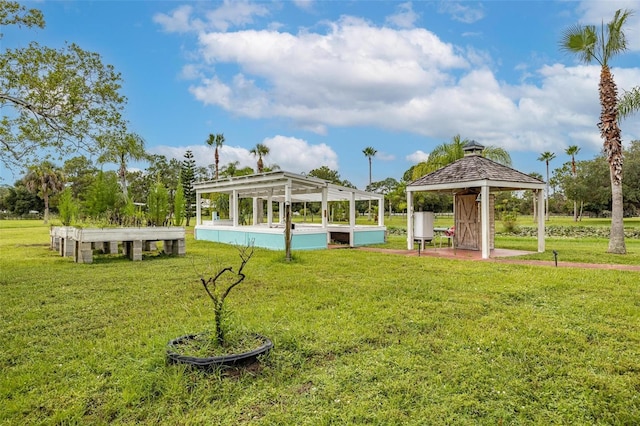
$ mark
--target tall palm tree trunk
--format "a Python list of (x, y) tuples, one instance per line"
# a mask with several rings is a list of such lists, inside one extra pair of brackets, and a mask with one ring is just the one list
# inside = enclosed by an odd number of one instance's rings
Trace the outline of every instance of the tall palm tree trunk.
[[(368, 158), (369, 164), (369, 186), (371, 186), (372, 180), (372, 158), (370, 157)], [(371, 212), (372, 204), (371, 200), (369, 200), (368, 207), (368, 220), (371, 221)]]
[(602, 108), (599, 125), (604, 144), (604, 150), (609, 161), (612, 196), (611, 226), (608, 252), (618, 254), (626, 254), (626, 248), (624, 238), (623, 207), (622, 175), (623, 167), (623, 158), (621, 138), (617, 120), (617, 88), (609, 67), (605, 65), (602, 68), (599, 89)]
[(48, 192), (44, 192), (43, 197), (45, 209), (44, 207), (44, 222), (46, 225), (49, 221), (49, 197)]
[(214, 155), (215, 165), (215, 180), (218, 180), (219, 176), (219, 154), (218, 147), (216, 146)]
[(549, 221), (550, 216), (549, 207), (549, 198), (550, 192), (549, 187), (550, 189), (549, 180), (549, 162), (547, 159), (546, 164), (546, 171), (547, 181), (545, 199), (545, 217), (546, 221)]

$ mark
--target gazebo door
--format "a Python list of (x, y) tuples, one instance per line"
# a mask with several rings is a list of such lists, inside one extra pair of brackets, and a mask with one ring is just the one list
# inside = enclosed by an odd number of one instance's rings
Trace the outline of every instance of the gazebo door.
[(477, 194), (471, 194), (469, 195), (457, 195), (455, 208), (456, 216), (456, 246), (461, 249), (480, 250), (480, 224), (478, 218), (478, 204), (476, 201)]

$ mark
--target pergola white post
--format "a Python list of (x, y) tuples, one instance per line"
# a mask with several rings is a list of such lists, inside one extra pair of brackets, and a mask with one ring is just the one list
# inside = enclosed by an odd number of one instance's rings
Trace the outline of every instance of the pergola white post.
[(413, 227), (413, 191), (407, 190), (407, 198), (406, 196), (407, 202), (407, 250), (413, 250), (414, 246), (413, 235), (414, 232)]
[(349, 207), (349, 237), (350, 247), (355, 247), (355, 232), (354, 232), (356, 224), (356, 219), (355, 196), (355, 192), (350, 192)]
[(489, 209), (490, 205), (489, 192), (489, 187), (485, 185), (481, 187), (480, 197), (481, 199), (480, 205), (481, 213), (481, 240), (482, 258), (487, 260), (490, 256), (490, 232), (489, 219), (490, 215)]
[(284, 202), (279, 202), (279, 222), (280, 224), (284, 223)]
[(201, 225), (201, 194), (198, 192), (196, 192), (196, 225)]
[(384, 196), (383, 196), (378, 199), (378, 226), (384, 226)]
[(230, 203), (231, 203), (231, 209), (233, 217), (232, 219), (233, 227), (238, 227), (239, 223), (239, 217), (238, 219), (239, 214), (238, 201), (238, 193), (236, 189), (232, 190), (232, 191)]
[(254, 226), (258, 224), (258, 216), (259, 204), (258, 200), (260, 200), (256, 197), (253, 197), (253, 214), (252, 223)]
[(272, 194), (273, 190), (271, 190), (270, 193), (267, 198), (267, 223), (270, 228), (272, 226), (273, 218), (273, 205)]
[(543, 253), (545, 250), (545, 214), (544, 190), (538, 190), (537, 193), (538, 201), (537, 199), (538, 205), (537, 209), (538, 215), (538, 252)]
[[(322, 187), (321, 198), (321, 218), (322, 228), (326, 231), (328, 224), (328, 187)], [(326, 232), (327, 245), (331, 240), (330, 232)]]

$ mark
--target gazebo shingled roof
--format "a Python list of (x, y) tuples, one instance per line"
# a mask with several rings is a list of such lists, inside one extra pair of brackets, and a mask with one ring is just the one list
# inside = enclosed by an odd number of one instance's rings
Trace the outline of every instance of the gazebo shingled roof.
[[(544, 184), (544, 182), (531, 176), (478, 155), (468, 155), (440, 169), (426, 175), (408, 184), (408, 186), (438, 185), (485, 180), (499, 182), (509, 182), (515, 184), (537, 185)], [(509, 189), (513, 189), (513, 185), (508, 185)]]

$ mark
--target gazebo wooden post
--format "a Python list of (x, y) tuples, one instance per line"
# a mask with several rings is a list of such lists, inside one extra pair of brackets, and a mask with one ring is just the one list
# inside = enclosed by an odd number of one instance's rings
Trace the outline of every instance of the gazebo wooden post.
[(538, 191), (538, 226), (537, 225), (538, 231), (538, 252), (543, 253), (545, 250), (545, 214), (541, 214), (541, 212), (545, 212), (544, 207), (545, 203), (544, 198), (545, 198), (544, 193), (544, 189)]
[(481, 242), (482, 258), (487, 260), (490, 256), (490, 226), (489, 222), (490, 218), (490, 214), (489, 210), (490, 204), (490, 197), (489, 186), (481, 186), (480, 198), (481, 220)]
[(414, 246), (413, 235), (414, 231), (413, 226), (413, 213), (414, 215), (413, 208), (414, 210), (413, 203), (413, 191), (410, 191), (407, 187), (407, 248), (409, 250), (413, 250)]

